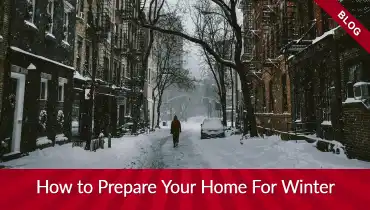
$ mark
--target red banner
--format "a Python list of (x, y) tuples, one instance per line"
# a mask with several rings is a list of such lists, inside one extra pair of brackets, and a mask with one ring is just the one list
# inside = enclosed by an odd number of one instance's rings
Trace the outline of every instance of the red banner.
[[(370, 32), (352, 15), (348, 12), (338, 0), (316, 0), (314, 1), (334, 19), (344, 30), (363, 47), (366, 51), (370, 53)], [(357, 3), (353, 2), (354, 6)]]
[(369, 196), (370, 192), (370, 170), (187, 170), (182, 170), (0, 170), (0, 208), (5, 210), (22, 209), (35, 209), (39, 210), (62, 209), (86, 209), (90, 210), (97, 209), (143, 209), (147, 210), (154, 209), (183, 210), (196, 209), (207, 210), (230, 209), (234, 210), (243, 209), (271, 209), (275, 210), (300, 209), (357, 209), (368, 209), (370, 202)]

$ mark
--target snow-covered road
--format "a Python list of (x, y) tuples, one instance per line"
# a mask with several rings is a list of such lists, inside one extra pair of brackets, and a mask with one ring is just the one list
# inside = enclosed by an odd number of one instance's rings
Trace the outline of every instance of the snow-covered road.
[(120, 139), (112, 139), (112, 148), (99, 149), (95, 152), (86, 151), (81, 148), (77, 147), (72, 148), (70, 144), (35, 151), (29, 154), (29, 156), (3, 163), (3, 165), (14, 168), (370, 168), (370, 163), (356, 160), (350, 160), (343, 156), (320, 152), (313, 145), (303, 141), (281, 141), (278, 136), (274, 136), (263, 138), (255, 138), (244, 140), (242, 145), (240, 142), (240, 136), (230, 136), (226, 138), (200, 140), (200, 124), (198, 119), (191, 122), (183, 123), (183, 132), (181, 133), (179, 147), (173, 149), (173, 143), (167, 127), (148, 135), (143, 135), (136, 137), (124, 137)]

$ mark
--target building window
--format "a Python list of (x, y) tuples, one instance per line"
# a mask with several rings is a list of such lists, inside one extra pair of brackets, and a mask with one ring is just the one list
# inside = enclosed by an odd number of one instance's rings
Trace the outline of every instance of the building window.
[(115, 77), (115, 81), (116, 85), (120, 85), (121, 76), (120, 67), (117, 61), (114, 62)]
[(334, 91), (334, 86), (333, 82), (331, 82), (327, 81), (325, 85), (324, 94), (324, 107), (322, 111), (323, 111), (323, 121), (331, 121), (331, 98), (333, 97)]
[(42, 100), (47, 100), (47, 83), (48, 83), (47, 79), (43, 79), (42, 77), (40, 85), (40, 94), (39, 99)]
[(119, 6), (120, 0), (116, 0), (116, 4), (115, 7), (116, 5), (116, 10), (119, 10), (120, 8), (120, 4)]
[(92, 53), (91, 46), (92, 48), (91, 42), (90, 42), (86, 40), (85, 43), (85, 68), (89, 71), (91, 70), (92, 60), (91, 62), (92, 57)]
[(81, 12), (83, 15), (84, 11), (84, 0), (77, 0), (76, 7), (76, 12), (79, 17), (82, 17), (80, 16)]
[(269, 82), (269, 109), (272, 114), (274, 111), (274, 104), (273, 89), (273, 82), (271, 79)]
[(109, 81), (109, 59), (106, 57), (104, 57), (104, 71), (103, 69), (104, 73), (104, 79), (105, 81)]
[[(125, 65), (122, 65), (122, 76), (125, 77), (126, 77)], [(122, 82), (122, 81), (121, 80), (121, 82)]]
[(262, 96), (262, 104), (263, 112), (266, 112), (266, 92), (265, 85), (263, 82), (262, 87), (262, 92), (261, 90)]
[(283, 105), (283, 111), (286, 112), (288, 111), (288, 107), (287, 92), (286, 82), (287, 78), (285, 73), (284, 73), (281, 78), (282, 84), (282, 89)]
[(349, 81), (353, 82), (354, 83), (359, 82), (361, 78), (360, 77), (362, 67), (362, 63), (357, 63), (359, 64), (355, 64), (349, 67)]
[(151, 70), (149, 67), (148, 72), (148, 78), (147, 79), (149, 85), (151, 82)]
[[(81, 63), (82, 49), (83, 41), (82, 37), (78, 36), (77, 41), (77, 54), (76, 67), (79, 72), (81, 72)], [(85, 71), (83, 71), (83, 74), (85, 74)]]
[(64, 41), (68, 41), (69, 25), (69, 14), (71, 14), (67, 11), (64, 11), (63, 22), (63, 39)]
[(48, 19), (47, 28), (47, 32), (52, 33), (53, 31), (53, 25), (54, 9), (54, 0), (50, 0), (48, 1), (47, 10)]
[(27, 7), (26, 16), (26, 20), (32, 23), (36, 22), (35, 21), (35, 10), (36, 0), (27, 0)]
[[(322, 9), (321, 10), (322, 26), (322, 33), (323, 33), (329, 30), (329, 17), (327, 13)], [(320, 35), (322, 35), (321, 33)]]
[(302, 103), (303, 95), (301, 91), (299, 91), (295, 93), (295, 101), (294, 105), (296, 106), (294, 106), (295, 112), (295, 122), (299, 123), (302, 122)]
[(63, 102), (64, 100), (64, 83), (59, 83), (58, 88), (58, 100), (59, 102)]

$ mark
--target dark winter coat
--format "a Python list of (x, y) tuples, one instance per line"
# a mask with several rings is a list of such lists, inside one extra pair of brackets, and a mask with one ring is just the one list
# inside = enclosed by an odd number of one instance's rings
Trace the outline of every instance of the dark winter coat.
[(178, 121), (177, 116), (175, 116), (174, 119), (171, 124), (171, 134), (178, 135), (180, 132), (181, 134), (181, 124), (179, 120)]

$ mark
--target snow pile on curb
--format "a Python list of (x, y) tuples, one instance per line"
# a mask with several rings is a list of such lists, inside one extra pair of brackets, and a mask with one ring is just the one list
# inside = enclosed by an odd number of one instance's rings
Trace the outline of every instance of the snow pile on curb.
[(248, 138), (241, 140), (241, 135), (235, 135), (225, 138), (200, 140), (195, 138), (192, 139), (192, 141), (200, 151), (203, 160), (209, 161), (209, 168), (282, 168), (280, 169), (289, 168), (370, 168), (370, 163), (352, 159), (344, 158), (341, 156), (328, 152), (319, 152), (311, 143), (307, 143), (305, 140), (287, 141), (282, 141), (279, 136), (270, 136), (263, 138)]

